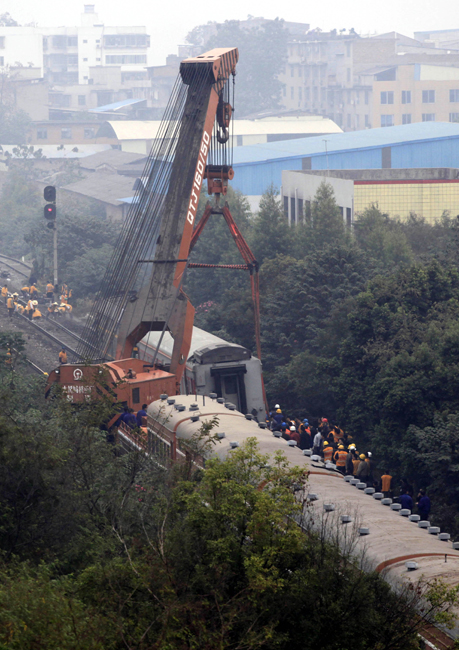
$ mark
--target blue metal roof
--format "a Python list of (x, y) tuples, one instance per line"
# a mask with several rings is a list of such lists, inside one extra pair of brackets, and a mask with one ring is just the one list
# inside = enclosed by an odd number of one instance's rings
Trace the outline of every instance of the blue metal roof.
[(119, 110), (120, 109), (146, 100), (142, 99), (128, 99), (102, 106), (98, 107), (94, 109), (91, 109), (87, 112), (94, 113), (101, 113)]
[(234, 149), (234, 165), (240, 165), (255, 164), (267, 161), (284, 160), (288, 158), (302, 158), (317, 155), (325, 155), (326, 147), (329, 155), (334, 153), (393, 146), (409, 143), (422, 142), (459, 137), (459, 123), (437, 122), (422, 122), (408, 125), (380, 128), (322, 136), (295, 139), (249, 146), (238, 147)]

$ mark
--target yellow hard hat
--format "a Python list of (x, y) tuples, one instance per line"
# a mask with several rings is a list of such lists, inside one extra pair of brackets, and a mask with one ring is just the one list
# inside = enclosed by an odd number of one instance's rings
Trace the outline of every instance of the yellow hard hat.
[(365, 454), (361, 453), (363, 454), (360, 454), (359, 458), (362, 460), (365, 460), (366, 456), (365, 458)]
[(338, 449), (340, 450), (344, 450), (345, 449), (344, 445), (339, 445)]
[(328, 446), (329, 443), (326, 441), (324, 441), (323, 446)]
[(277, 409), (276, 412), (277, 413), (281, 413), (281, 409)]

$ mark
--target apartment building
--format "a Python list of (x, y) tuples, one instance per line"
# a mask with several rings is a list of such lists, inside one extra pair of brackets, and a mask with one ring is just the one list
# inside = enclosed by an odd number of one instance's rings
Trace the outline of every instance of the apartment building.
[(459, 67), (437, 65), (417, 64), (395, 66), (382, 70), (374, 75), (373, 88), (373, 105), (374, 125), (383, 127), (420, 122), (459, 122)]
[(288, 46), (288, 61), (285, 72), (280, 78), (283, 84), (283, 105), (288, 110), (300, 109), (315, 114), (325, 115), (336, 122), (344, 131), (351, 131), (380, 126), (379, 113), (374, 117), (373, 111), (375, 103), (374, 90), (375, 75), (390, 66), (395, 67), (401, 59), (408, 62), (416, 61), (438, 63), (445, 61), (459, 64), (459, 54), (435, 48), (432, 43), (423, 43), (395, 32), (366, 38), (360, 37), (352, 30), (348, 33), (312, 31), (301, 38), (292, 39)]
[(31, 65), (40, 68), (42, 75), (50, 82), (64, 85), (89, 84), (91, 66), (121, 66), (124, 72), (143, 71), (147, 64), (147, 54), (151, 39), (146, 33), (146, 28), (142, 26), (127, 27), (121, 26), (106, 26), (101, 22), (93, 4), (85, 4), (80, 26), (64, 27), (0, 27), (0, 66)]

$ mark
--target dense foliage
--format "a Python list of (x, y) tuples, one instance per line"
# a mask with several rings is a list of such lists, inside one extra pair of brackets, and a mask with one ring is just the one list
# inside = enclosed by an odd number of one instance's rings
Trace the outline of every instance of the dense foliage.
[(193, 454), (214, 446), (213, 422), (206, 423), (192, 442), (190, 463), (167, 469), (140, 453), (120, 455), (97, 425), (108, 416), (108, 403), (84, 404), (78, 409), (59, 398), (45, 402), (42, 382), (25, 383), (19, 375), (11, 386), (10, 371), (0, 367), (0, 513), (0, 647), (15, 650), (33, 650), (37, 648), (92, 650), (217, 648), (331, 650), (343, 647), (416, 650), (418, 619), (412, 617), (421, 592), (426, 613), (449, 622), (447, 608), (458, 596), (440, 584), (424, 585), (396, 597), (378, 575), (362, 571), (366, 559), (355, 554), (355, 538), (335, 523), (315, 525), (304, 500), (306, 480), (300, 469), (290, 467), (280, 452), (271, 458), (261, 455), (253, 438), (226, 459), (209, 459), (203, 472), (192, 463)]
[[(244, 215), (244, 233), (260, 264), (262, 347), (265, 379), (270, 403), (280, 401), (285, 409), (298, 415), (327, 416), (355, 435), (362, 448), (372, 449), (382, 471), (388, 466), (396, 477), (405, 477), (417, 489), (423, 487), (433, 491), (435, 520), (453, 533), (459, 523), (454, 524), (459, 503), (459, 492), (449, 486), (456, 461), (456, 444), (437, 441), (433, 454), (438, 461), (427, 462), (421, 440), (432, 439), (432, 431), (451, 431), (458, 412), (459, 275), (457, 261), (459, 228), (456, 220), (440, 212), (434, 225), (413, 214), (405, 221), (386, 215), (372, 204), (357, 219), (351, 234), (344, 226), (330, 186), (322, 184), (307, 216), (294, 228), (288, 228), (276, 192), (270, 188), (261, 201), (259, 212), (248, 223)], [(201, 285), (197, 323), (206, 329), (254, 349), (251, 302), (247, 276), (229, 280), (219, 284), (216, 292), (213, 279)], [(230, 235), (220, 230), (218, 245), (214, 239), (212, 261), (217, 264), (228, 257)], [(198, 275), (207, 272), (197, 270), (188, 288), (194, 301)], [(204, 261), (204, 249), (193, 251), (193, 259)]]
[[(94, 201), (89, 200), (81, 203), (74, 199), (59, 193), (59, 187), (78, 179), (79, 173), (78, 166), (72, 161), (64, 161), (52, 181), (58, 187), (58, 259), (60, 279), (71, 284), (75, 297), (86, 297), (94, 294), (102, 277), (112, 253), (121, 225), (106, 218), (105, 211)], [(47, 227), (47, 222), (43, 216), (43, 198), (34, 181), (40, 172), (31, 162), (30, 157), (37, 153), (28, 151), (29, 147), (21, 147), (19, 153), (24, 152), (24, 158), (9, 161), (10, 169), (7, 180), (2, 189), (1, 196), (3, 208), (0, 214), (0, 246), (2, 251), (7, 251), (9, 255), (17, 257), (25, 255), (34, 262), (35, 272), (46, 282), (53, 277), (53, 231)]]

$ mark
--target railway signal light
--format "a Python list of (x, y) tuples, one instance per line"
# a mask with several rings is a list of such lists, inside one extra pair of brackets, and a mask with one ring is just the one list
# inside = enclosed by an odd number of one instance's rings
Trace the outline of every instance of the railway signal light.
[(56, 190), (55, 186), (46, 186), (43, 193), (45, 201), (49, 202), (55, 202), (56, 200)]
[(56, 206), (53, 204), (46, 204), (44, 208), (44, 217), (49, 220), (55, 220), (56, 218)]

